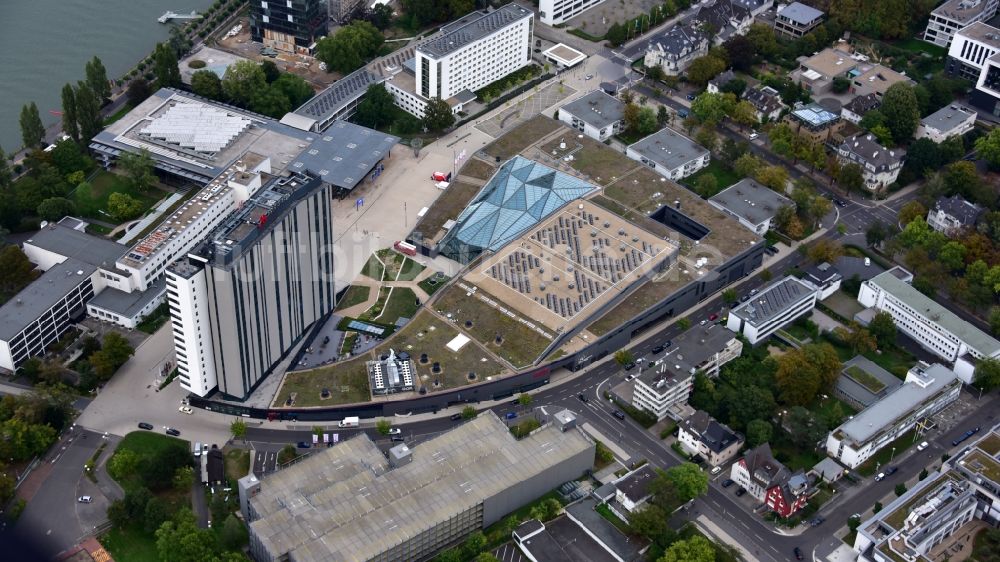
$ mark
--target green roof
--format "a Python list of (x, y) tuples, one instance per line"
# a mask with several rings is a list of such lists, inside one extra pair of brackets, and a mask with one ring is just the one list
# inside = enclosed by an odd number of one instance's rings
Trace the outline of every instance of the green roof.
[(959, 317), (947, 309), (918, 291), (910, 285), (898, 278), (890, 270), (880, 274), (868, 281), (878, 286), (924, 316), (931, 320), (963, 341), (967, 346), (988, 357), (1000, 352), (1000, 342)]

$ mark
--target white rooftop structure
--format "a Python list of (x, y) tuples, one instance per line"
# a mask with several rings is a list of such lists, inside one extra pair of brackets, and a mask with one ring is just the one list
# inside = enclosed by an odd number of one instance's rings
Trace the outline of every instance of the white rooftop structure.
[(140, 134), (161, 140), (203, 153), (214, 153), (223, 150), (238, 136), (251, 125), (251, 121), (244, 117), (207, 104), (193, 103), (177, 103), (171, 107), (160, 117), (151, 121), (148, 125), (141, 129)]

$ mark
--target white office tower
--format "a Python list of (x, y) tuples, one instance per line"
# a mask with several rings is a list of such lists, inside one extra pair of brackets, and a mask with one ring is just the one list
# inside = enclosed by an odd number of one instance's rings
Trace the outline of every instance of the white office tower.
[(182, 387), (190, 392), (199, 396), (204, 396), (217, 386), (217, 378), (212, 353), (211, 336), (208, 319), (207, 288), (204, 269), (191, 268), (191, 276), (182, 275), (182, 270), (171, 268), (166, 272), (167, 286), (167, 297), (170, 309), (179, 379)]

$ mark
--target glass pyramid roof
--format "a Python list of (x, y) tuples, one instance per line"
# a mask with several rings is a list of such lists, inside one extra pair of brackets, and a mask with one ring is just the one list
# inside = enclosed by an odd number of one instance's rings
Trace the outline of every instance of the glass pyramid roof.
[(459, 216), (455, 225), (442, 243), (443, 251), (446, 255), (458, 255), (460, 246), (466, 246), (464, 253), (477, 254), (484, 250), (496, 251), (528, 229), (567, 203), (591, 192), (596, 187), (584, 181), (525, 158), (517, 156), (503, 165)]

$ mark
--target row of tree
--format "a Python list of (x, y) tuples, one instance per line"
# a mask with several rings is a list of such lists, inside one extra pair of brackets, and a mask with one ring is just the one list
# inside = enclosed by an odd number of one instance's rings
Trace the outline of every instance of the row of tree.
[[(103, 125), (100, 109), (110, 97), (111, 88), (104, 65), (96, 56), (85, 65), (85, 80), (79, 81), (75, 87), (70, 84), (64, 86), (62, 92), (63, 113), (62, 118), (64, 132), (75, 142), (87, 142), (100, 131)], [(22, 107), (19, 121), (24, 147), (29, 149), (41, 147), (45, 137), (45, 129), (36, 104), (31, 101)]]
[(191, 80), (191, 90), (198, 95), (276, 118), (280, 118), (312, 97), (315, 93), (312, 87), (300, 77), (290, 73), (283, 73), (273, 62), (268, 60), (259, 64), (253, 61), (245, 60), (230, 65), (221, 79), (214, 71), (202, 69), (193, 73)]

